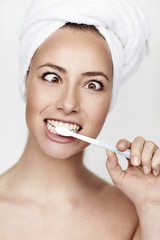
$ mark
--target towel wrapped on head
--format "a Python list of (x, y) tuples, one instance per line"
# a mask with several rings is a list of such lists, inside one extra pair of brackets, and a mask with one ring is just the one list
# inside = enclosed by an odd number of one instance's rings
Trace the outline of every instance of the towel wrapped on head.
[(77, 0), (79, 1), (71, 0), (33, 0), (27, 12), (23, 26), (21, 30), (20, 43), (20, 90), (23, 97), (24, 97), (26, 76), (31, 60), (35, 52), (42, 43), (54, 32), (69, 22), (74, 23), (81, 24), (94, 25), (107, 41), (111, 52), (113, 64), (113, 87), (111, 107), (112, 108), (115, 102), (119, 85), (133, 73), (136, 71), (142, 61), (144, 60), (148, 53), (148, 47), (149, 29), (144, 15), (138, 4), (133, 0)]

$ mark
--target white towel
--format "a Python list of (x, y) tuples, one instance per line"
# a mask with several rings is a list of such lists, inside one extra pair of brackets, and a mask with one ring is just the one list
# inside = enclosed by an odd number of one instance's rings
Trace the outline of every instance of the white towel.
[(22, 96), (24, 96), (25, 80), (27, 71), (31, 60), (36, 50), (43, 42), (50, 35), (68, 22), (83, 24), (94, 25), (105, 38), (110, 48), (113, 62), (114, 74), (112, 101), (110, 109), (112, 108), (115, 102), (119, 85), (125, 80), (134, 72), (136, 71), (142, 61), (147, 56), (148, 52), (149, 27), (142, 11), (138, 4), (133, 0), (33, 0), (28, 10), (21, 30), (20, 43), (20, 88)]

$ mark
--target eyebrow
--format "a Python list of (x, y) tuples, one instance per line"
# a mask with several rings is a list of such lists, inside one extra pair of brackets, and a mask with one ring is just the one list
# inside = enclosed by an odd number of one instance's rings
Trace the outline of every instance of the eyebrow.
[(67, 70), (61, 67), (50, 63), (45, 63), (47, 64), (44, 64), (38, 67), (37, 70), (43, 67), (47, 67), (45, 66), (50, 67), (59, 71), (59, 72), (66, 73), (67, 73)]
[(109, 79), (106, 74), (105, 74), (102, 72), (98, 72), (100, 71), (96, 72), (87, 72), (82, 74), (82, 76), (86, 77), (85, 76), (91, 77), (94, 76), (101, 76), (105, 77), (108, 82), (109, 80)]
[[(82, 76), (87, 77), (97, 76), (101, 76), (105, 77), (108, 82), (109, 80), (109, 79), (107, 75), (102, 72), (98, 71), (93, 71), (95, 72), (89, 71), (91, 72), (86, 72), (82, 74)], [(67, 70), (62, 67), (49, 63), (45, 63), (47, 64), (44, 64), (38, 67), (37, 70), (43, 67), (50, 67), (57, 70), (62, 73), (67, 73)]]

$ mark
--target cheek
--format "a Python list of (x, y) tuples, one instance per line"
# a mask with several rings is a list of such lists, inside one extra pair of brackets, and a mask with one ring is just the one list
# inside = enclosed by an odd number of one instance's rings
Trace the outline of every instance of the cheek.
[(105, 94), (107, 95), (100, 96), (102, 97), (97, 97), (91, 101), (88, 101), (87, 105), (86, 103), (86, 109), (88, 117), (89, 123), (88, 121), (89, 125), (88, 129), (93, 130), (91, 131), (95, 130), (94, 131), (95, 136), (97, 136), (102, 128), (108, 113), (110, 105), (111, 99), (111, 93), (109, 92)]
[(28, 125), (33, 124), (33, 122), (35, 119), (36, 117), (36, 120), (40, 120), (37, 118), (40, 118), (40, 114), (44, 109), (47, 105), (47, 101), (46, 103), (48, 97), (47, 93), (44, 90), (44, 89), (33, 81), (30, 81), (32, 82), (28, 84), (26, 91), (26, 120)]
[(110, 100), (106, 99), (101, 99), (103, 100), (97, 101), (95, 102), (94, 107), (92, 110), (92, 115), (94, 115), (94, 118), (92, 116), (92, 120), (93, 118), (95, 122), (95, 123), (101, 125), (99, 126), (103, 125), (104, 122), (106, 118), (109, 108), (110, 104)]
[(26, 96), (27, 104), (35, 109), (43, 109), (43, 107), (45, 107), (48, 101), (49, 97), (48, 91), (45, 89), (43, 84), (38, 82), (37, 79), (29, 79), (29, 82), (27, 86), (26, 92)]

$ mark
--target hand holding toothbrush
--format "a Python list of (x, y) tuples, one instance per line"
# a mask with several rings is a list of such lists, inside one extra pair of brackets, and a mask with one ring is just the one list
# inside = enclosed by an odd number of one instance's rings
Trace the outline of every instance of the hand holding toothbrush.
[(159, 238), (160, 207), (160, 169), (160, 150), (154, 142), (148, 141), (141, 137), (137, 137), (132, 143), (124, 139), (119, 141), (116, 146), (119, 151), (125, 151), (126, 149), (130, 149), (131, 155), (131, 159), (128, 159), (128, 167), (124, 172), (122, 169), (118, 161), (117, 155), (111, 151), (107, 150), (107, 159), (106, 166), (114, 184), (131, 200), (136, 208), (140, 224), (140, 226), (136, 228), (141, 230), (142, 240), (158, 240)]
[[(64, 127), (56, 127), (56, 132), (61, 135), (66, 136), (71, 136), (79, 139), (93, 144), (106, 149), (107, 155), (107, 161), (106, 165), (109, 173), (115, 185), (129, 198), (134, 202), (135, 206), (141, 205), (142, 201), (144, 203), (146, 198), (150, 202), (158, 201), (160, 207), (160, 194), (157, 190), (157, 184), (158, 182), (160, 187), (160, 150), (154, 142), (148, 141), (141, 137), (137, 137), (132, 143), (127, 140), (123, 139), (119, 141), (115, 147), (105, 143), (92, 138), (77, 134)], [(126, 157), (128, 161), (128, 166), (127, 170), (123, 171), (120, 165), (116, 154), (118, 154)], [(157, 197), (153, 199), (153, 191), (157, 192)], [(149, 192), (145, 190), (149, 188)]]

